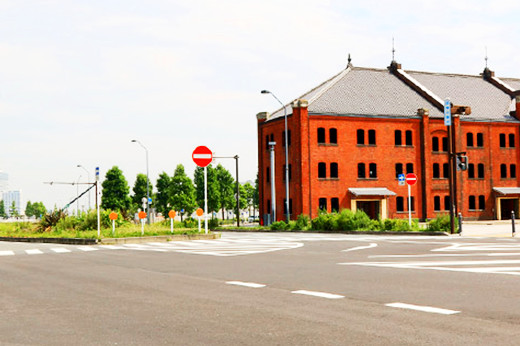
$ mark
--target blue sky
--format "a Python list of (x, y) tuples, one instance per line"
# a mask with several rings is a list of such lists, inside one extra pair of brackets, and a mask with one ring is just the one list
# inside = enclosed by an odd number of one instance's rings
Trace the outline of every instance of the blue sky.
[[(94, 175), (94, 167), (100, 166), (102, 174), (115, 165), (120, 166), (132, 187), (137, 173), (146, 171), (144, 150), (130, 140), (138, 139), (148, 148), (150, 157), (150, 177), (153, 184), (161, 171), (173, 174), (176, 164), (183, 163), (190, 176), (195, 169), (190, 155), (197, 145), (206, 145), (220, 156), (240, 155), (240, 181), (254, 180), (257, 169), (256, 113), (274, 110), (279, 106), (271, 96), (259, 94), (261, 89), (268, 89), (284, 102), (289, 102), (343, 69), (350, 52), (355, 66), (385, 68), (391, 62), (392, 36), (395, 40), (396, 58), (405, 69), (478, 75), (484, 68), (485, 46), (489, 57), (489, 66), (499, 76), (520, 78), (519, 23), (520, 4), (516, 1), (336, 1), (284, 0), (246, 1), (242, 0), (198, 1), (155, 0), (143, 1), (0, 0), (0, 170), (9, 174), (10, 189), (22, 189), (25, 200), (42, 201), (49, 207), (62, 206), (75, 196), (77, 187), (44, 185), (45, 181), (86, 181), (86, 172), (76, 167), (80, 163)], [(223, 160), (222, 164), (234, 174), (234, 160)]]

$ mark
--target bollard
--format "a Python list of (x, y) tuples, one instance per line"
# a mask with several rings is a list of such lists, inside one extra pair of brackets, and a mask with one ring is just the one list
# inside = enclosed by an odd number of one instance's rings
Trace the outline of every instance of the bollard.
[(458, 215), (459, 231), (458, 230), (459, 235), (462, 235), (462, 215), (459, 211)]
[(515, 232), (516, 234), (515, 227), (515, 215), (514, 211), (511, 211), (512, 228), (512, 237), (515, 237)]

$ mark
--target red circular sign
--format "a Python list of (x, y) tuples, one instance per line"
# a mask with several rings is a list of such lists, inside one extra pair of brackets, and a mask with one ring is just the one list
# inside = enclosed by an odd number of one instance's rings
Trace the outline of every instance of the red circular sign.
[(196, 215), (199, 217), (200, 217), (202, 216), (204, 212), (202, 208), (198, 208), (196, 211)]
[(413, 173), (407, 173), (405, 179), (407, 184), (410, 185), (414, 185), (417, 181), (417, 175)]
[(193, 161), (200, 167), (205, 167), (209, 165), (212, 162), (213, 158), (211, 150), (204, 146), (199, 146), (193, 151), (192, 156)]
[(168, 214), (169, 218), (171, 218), (171, 219), (175, 218), (176, 214), (177, 213), (173, 210), (170, 210)]
[(110, 220), (116, 220), (118, 218), (118, 214), (114, 212), (111, 212), (109, 215)]
[(141, 219), (145, 219), (147, 216), (146, 212), (142, 211), (138, 213), (138, 217)]

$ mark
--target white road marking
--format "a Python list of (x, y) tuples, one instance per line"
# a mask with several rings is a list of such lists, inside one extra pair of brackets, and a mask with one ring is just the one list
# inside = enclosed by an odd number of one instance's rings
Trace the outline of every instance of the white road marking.
[(98, 248), (91, 246), (78, 246), (77, 248), (80, 250), (88, 252), (89, 251), (97, 251), (98, 249)]
[(51, 250), (57, 253), (67, 253), (71, 252), (71, 251), (65, 248), (51, 248)]
[(243, 286), (253, 288), (262, 288), (267, 286), (263, 284), (254, 283), (250, 282), (232, 281), (229, 281), (225, 284), (234, 285)]
[(365, 246), (361, 246), (348, 249), (342, 250), (342, 252), (347, 252), (359, 250), (373, 248), (378, 246), (378, 244), (374, 243), (369, 244), (371, 245)]
[(433, 307), (425, 306), (421, 306), (415, 305), (396, 302), (397, 303), (384, 304), (387, 306), (396, 308), (407, 309), (425, 312), (441, 314), (449, 315), (454, 314), (460, 313), (460, 311), (451, 310)]
[(330, 299), (340, 299), (345, 297), (341, 295), (340, 295), (323, 292), (312, 291), (302, 290), (296, 290), (298, 291), (293, 291), (290, 293), (297, 294), (308, 295), (313, 296)]
[(37, 249), (29, 249), (24, 251), (26, 252), (26, 253), (30, 255), (39, 254), (43, 254), (43, 252), (41, 250)]
[(9, 256), (14, 255), (14, 251), (0, 251), (0, 256)]

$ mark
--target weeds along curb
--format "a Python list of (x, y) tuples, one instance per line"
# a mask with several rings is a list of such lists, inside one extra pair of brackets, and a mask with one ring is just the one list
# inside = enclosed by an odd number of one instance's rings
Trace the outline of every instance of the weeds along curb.
[(0, 237), (0, 241), (37, 243), (52, 243), (74, 245), (107, 245), (133, 243), (143, 243), (155, 241), (156, 242), (178, 241), (187, 240), (204, 240), (219, 239), (221, 235), (218, 233), (212, 233), (208, 234), (175, 235), (155, 236), (136, 237), (120, 238), (108, 238), (98, 239), (76, 238), (40, 238), (4, 237)]
[(304, 231), (298, 230), (269, 230), (253, 229), (249, 230), (241, 229), (225, 229), (219, 228), (214, 231), (223, 232), (242, 232), (246, 233), (248, 232), (255, 233), (253, 232), (270, 233), (301, 233), (303, 234), (308, 233), (331, 234), (340, 234), (363, 235), (394, 235), (429, 236), (448, 236), (451, 234), (444, 232), (408, 232), (386, 231), (354, 231), (332, 230), (325, 231), (313, 230)]

